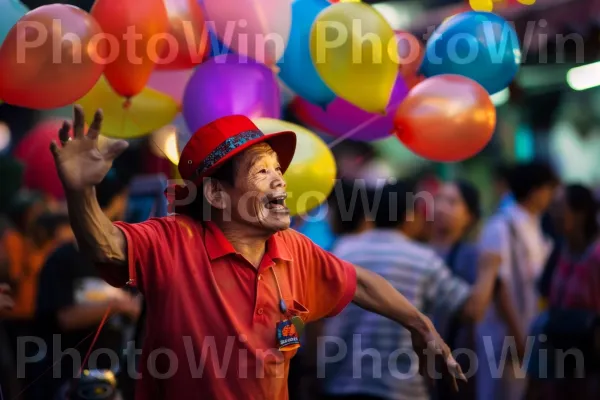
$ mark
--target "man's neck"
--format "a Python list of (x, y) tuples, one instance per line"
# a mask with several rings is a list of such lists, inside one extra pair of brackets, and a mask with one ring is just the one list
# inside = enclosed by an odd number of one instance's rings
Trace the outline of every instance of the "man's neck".
[(225, 224), (218, 224), (224, 235), (238, 253), (239, 253), (257, 269), (266, 251), (266, 243), (268, 239), (267, 235), (249, 231), (248, 227), (231, 223)]

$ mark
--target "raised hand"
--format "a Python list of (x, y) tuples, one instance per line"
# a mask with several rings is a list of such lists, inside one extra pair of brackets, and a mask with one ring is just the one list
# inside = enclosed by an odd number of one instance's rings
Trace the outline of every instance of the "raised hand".
[(93, 122), (85, 134), (85, 119), (83, 109), (79, 106), (74, 106), (73, 137), (69, 134), (71, 127), (69, 123), (65, 121), (59, 132), (60, 147), (54, 140), (49, 147), (53, 154), (57, 170), (65, 190), (74, 192), (81, 191), (99, 184), (104, 178), (110, 169), (115, 158), (119, 156), (128, 146), (127, 141), (107, 139), (106, 144), (101, 150), (98, 146), (98, 137), (101, 130), (103, 115), (101, 110), (96, 111)]

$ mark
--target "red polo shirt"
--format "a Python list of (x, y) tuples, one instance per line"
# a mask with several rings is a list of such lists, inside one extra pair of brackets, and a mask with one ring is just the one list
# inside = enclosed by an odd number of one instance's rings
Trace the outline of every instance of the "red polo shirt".
[(252, 399), (288, 399), (287, 378), (290, 360), (297, 351), (279, 352), (276, 340), (276, 324), (283, 319), (279, 306), (279, 297), (274, 272), (279, 282), (283, 298), (290, 312), (308, 322), (337, 314), (352, 300), (356, 287), (356, 273), (354, 267), (320, 248), (304, 236), (292, 230), (276, 233), (267, 242), (266, 251), (258, 270), (239, 255), (214, 223), (198, 223), (186, 217), (177, 216), (151, 220), (138, 224), (116, 223), (127, 238), (130, 276), (144, 294), (148, 307), (146, 336), (140, 365), (141, 379), (136, 395), (136, 399), (175, 399), (196, 398), (225, 400)]

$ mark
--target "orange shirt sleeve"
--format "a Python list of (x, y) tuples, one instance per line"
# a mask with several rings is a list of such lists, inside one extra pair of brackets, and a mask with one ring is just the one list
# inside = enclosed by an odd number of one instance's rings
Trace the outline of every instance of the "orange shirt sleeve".
[(291, 240), (288, 242), (294, 258), (294, 271), (301, 276), (298, 277), (303, 283), (305, 305), (309, 312), (309, 321), (313, 321), (339, 314), (353, 299), (356, 291), (357, 280), (355, 267), (351, 264), (322, 249), (305, 236), (295, 231), (290, 230), (289, 236)]

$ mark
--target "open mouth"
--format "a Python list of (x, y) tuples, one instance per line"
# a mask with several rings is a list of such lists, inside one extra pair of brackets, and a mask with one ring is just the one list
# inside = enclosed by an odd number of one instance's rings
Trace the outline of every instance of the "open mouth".
[(267, 195), (266, 200), (265, 208), (276, 211), (289, 211), (285, 203), (287, 197), (286, 193)]

